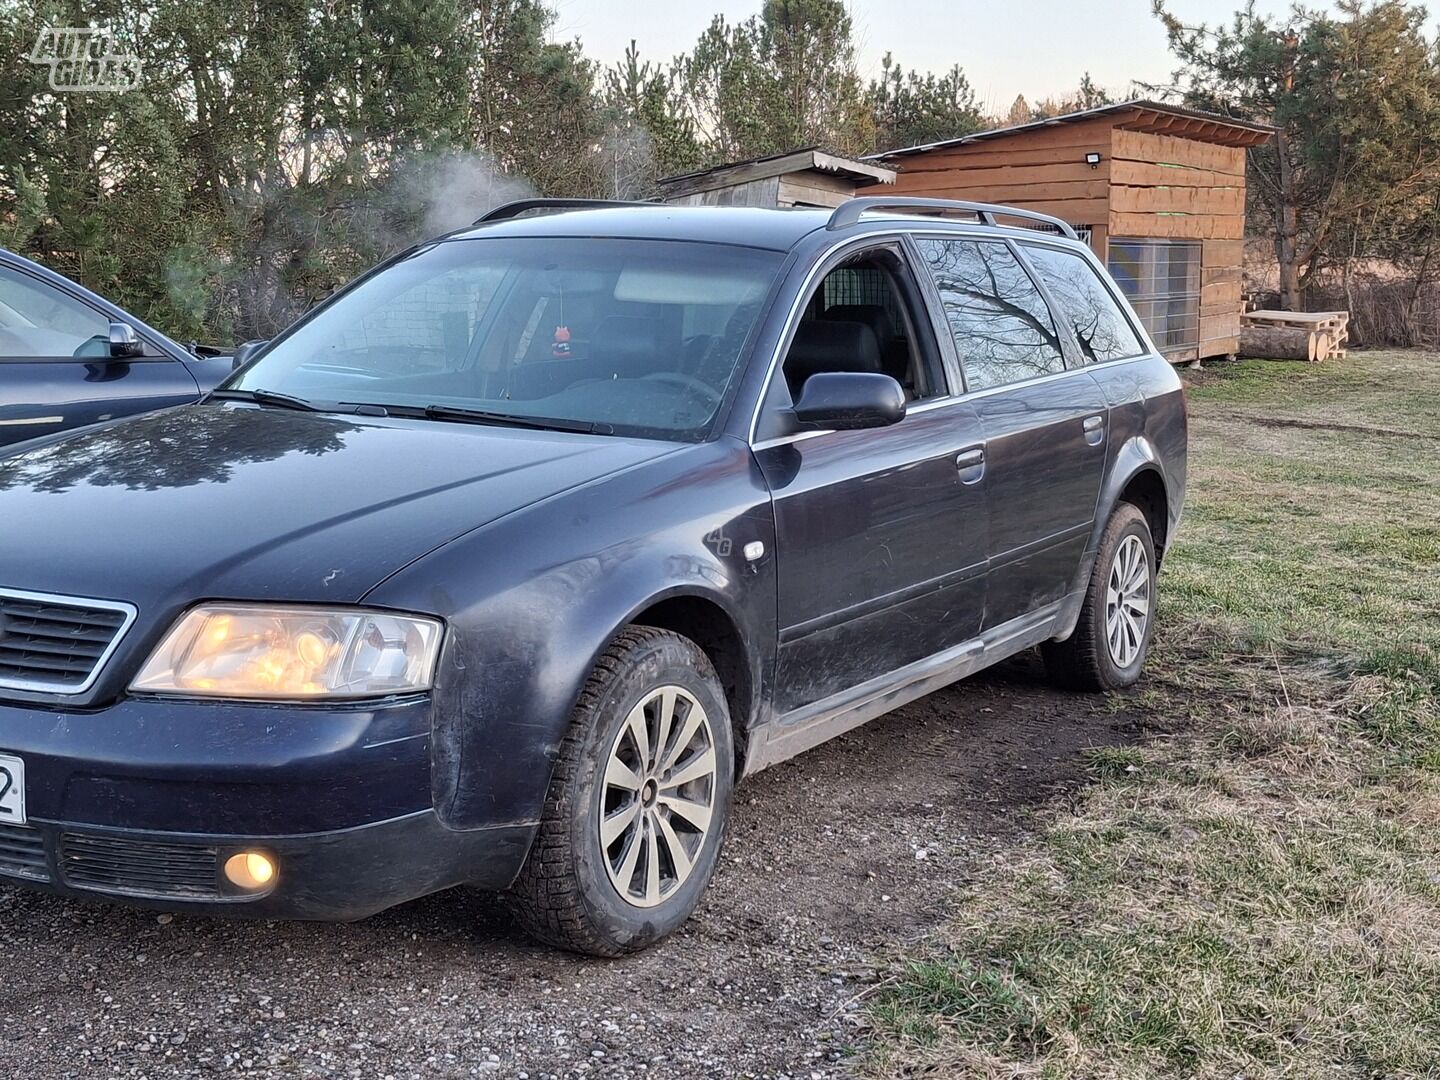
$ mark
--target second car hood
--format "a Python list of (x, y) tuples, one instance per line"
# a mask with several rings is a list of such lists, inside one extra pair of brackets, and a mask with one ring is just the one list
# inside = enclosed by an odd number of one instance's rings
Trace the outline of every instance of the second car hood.
[(127, 601), (154, 611), (213, 597), (353, 603), (394, 571), (453, 538), (535, 501), (675, 449), (656, 441), (405, 419), (356, 417), (258, 408), (247, 404), (208, 404), (182, 408), (88, 431), (0, 458), (0, 587)]

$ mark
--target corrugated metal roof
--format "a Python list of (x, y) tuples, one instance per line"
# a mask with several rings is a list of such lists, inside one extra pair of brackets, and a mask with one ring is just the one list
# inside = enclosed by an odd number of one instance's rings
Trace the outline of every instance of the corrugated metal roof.
[(1244, 145), (1257, 144), (1268, 140), (1277, 130), (1272, 126), (1145, 99), (1135, 99), (1127, 101), (1061, 115), (1018, 125), (976, 132), (955, 138), (887, 151), (867, 156), (864, 160), (879, 161), (1021, 134), (1049, 127), (1132, 111), (1142, 115), (1147, 112), (1183, 120), (1210, 122), (1217, 129), (1228, 129), (1229, 137), (1219, 139), (1213, 134), (1207, 136), (1201, 129), (1190, 133), (1179, 129), (1173, 133), (1178, 136), (1202, 141)]
[(731, 162), (692, 172), (663, 178), (656, 182), (663, 186), (687, 186), (714, 178), (727, 178), (725, 174), (745, 172), (746, 180), (792, 172), (812, 170), (846, 176), (868, 182), (893, 182), (895, 172), (868, 159), (849, 158), (817, 144), (745, 160)]

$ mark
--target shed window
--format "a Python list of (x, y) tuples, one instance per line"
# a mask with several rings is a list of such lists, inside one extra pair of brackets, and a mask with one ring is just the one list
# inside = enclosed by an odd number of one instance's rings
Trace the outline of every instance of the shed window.
[(1198, 347), (1201, 268), (1201, 244), (1196, 242), (1150, 239), (1112, 239), (1109, 244), (1108, 266), (1112, 274), (1161, 352)]

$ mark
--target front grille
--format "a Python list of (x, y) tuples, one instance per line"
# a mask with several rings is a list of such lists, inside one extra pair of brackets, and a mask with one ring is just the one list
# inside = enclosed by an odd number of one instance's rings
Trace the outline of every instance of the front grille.
[(134, 607), (123, 604), (0, 589), (0, 688), (57, 693), (79, 693), (89, 688), (135, 616)]
[(0, 874), (40, 881), (49, 881), (49, 875), (43, 838), (39, 832), (28, 827), (0, 825)]
[(67, 833), (61, 837), (60, 866), (66, 883), (75, 888), (135, 896), (213, 899), (221, 896), (216, 848)]

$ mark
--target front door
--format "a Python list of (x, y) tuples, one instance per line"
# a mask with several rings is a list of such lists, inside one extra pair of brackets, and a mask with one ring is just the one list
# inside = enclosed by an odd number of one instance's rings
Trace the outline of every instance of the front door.
[(1063, 324), (1054, 318), (1034, 280), (1005, 241), (927, 238), (917, 240), (938, 289), (983, 434), (990, 515), (989, 572), (985, 630), (1039, 612), (1063, 598), (1073, 581), (1092, 529), (1106, 457), (1108, 405), (1104, 394), (1086, 370), (1067, 366)]
[(776, 708), (781, 715), (836, 695), (976, 636), (985, 606), (987, 527), (983, 471), (971, 461), (981, 446), (981, 424), (974, 409), (951, 392), (913, 279), (897, 247), (865, 251), (824, 277), (799, 321), (771, 407), (785, 409), (809, 375), (825, 371), (878, 371), (896, 376), (909, 398), (905, 419), (890, 427), (786, 436), (758, 442), (755, 453), (772, 491), (777, 530), (779, 639)]
[(0, 446), (71, 428), (194, 400), (199, 388), (184, 364), (147, 346), (148, 355), (114, 363), (109, 356), (107, 316), (51, 284), (13, 267), (0, 266)]

